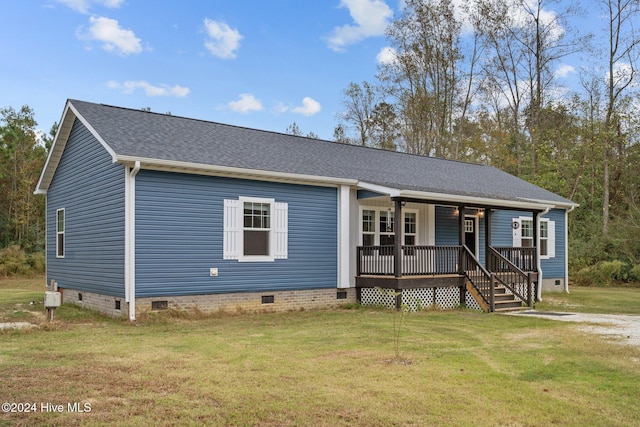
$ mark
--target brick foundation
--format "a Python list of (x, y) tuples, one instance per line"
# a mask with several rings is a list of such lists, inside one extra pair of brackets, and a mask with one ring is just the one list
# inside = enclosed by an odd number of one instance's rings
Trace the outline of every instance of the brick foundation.
[[(84, 308), (93, 309), (112, 317), (118, 317), (127, 316), (129, 308), (127, 303), (124, 298), (109, 296), (78, 290), (65, 288), (60, 290), (62, 291), (62, 303), (71, 303)], [(120, 310), (115, 308), (118, 301), (120, 305)]]
[[(333, 289), (239, 293), (164, 297), (142, 298), (136, 298), (136, 317), (145, 312), (158, 311), (166, 309), (189, 311), (197, 310), (206, 314), (222, 311), (235, 312), (239, 311), (254, 312), (276, 312), (305, 309), (315, 309), (336, 307), (344, 304), (356, 302), (356, 293), (355, 288), (343, 289)], [(109, 316), (116, 317), (128, 316), (129, 307), (123, 298), (108, 296), (70, 289), (63, 289), (63, 303), (71, 303), (84, 307), (97, 310)], [(116, 310), (116, 300), (120, 305), (120, 310)], [(338, 295), (344, 298), (338, 299)]]

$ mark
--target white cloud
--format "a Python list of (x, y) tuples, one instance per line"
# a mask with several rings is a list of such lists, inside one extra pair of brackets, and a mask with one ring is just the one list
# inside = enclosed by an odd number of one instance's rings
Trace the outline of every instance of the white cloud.
[(236, 52), (240, 45), (240, 41), (244, 38), (237, 29), (232, 29), (224, 21), (215, 21), (205, 18), (204, 23), (208, 37), (205, 41), (205, 46), (210, 52), (212, 54), (223, 59), (234, 59), (236, 56)]
[(573, 66), (566, 64), (562, 64), (554, 73), (555, 77), (559, 78), (563, 78), (568, 76), (569, 74), (577, 72)]
[(114, 52), (123, 55), (135, 54), (142, 52), (142, 47), (140, 39), (136, 37), (134, 32), (130, 30), (121, 28), (117, 20), (104, 17), (92, 17), (89, 18), (90, 25), (88, 33), (81, 37), (101, 42), (103, 49), (109, 52)]
[(391, 47), (383, 47), (379, 52), (376, 57), (376, 59), (379, 64), (388, 65), (395, 63), (397, 59), (396, 55), (397, 53), (395, 49)]
[(263, 107), (261, 102), (251, 94), (248, 94), (240, 94), (240, 99), (236, 101), (229, 102), (228, 107), (232, 110), (238, 112), (247, 113), (251, 111), (262, 111)]
[(93, 4), (99, 4), (104, 6), (108, 8), (119, 8), (124, 2), (124, 0), (56, 0), (59, 2), (76, 11), (84, 14), (89, 13), (90, 6)]
[(320, 103), (309, 97), (305, 97), (302, 101), (302, 106), (295, 107), (291, 109), (292, 112), (300, 114), (307, 116), (311, 116), (317, 113), (322, 109)]
[(381, 0), (341, 0), (339, 7), (347, 7), (355, 25), (345, 25), (334, 28), (331, 35), (327, 39), (329, 48), (337, 52), (344, 51), (346, 46), (360, 41), (368, 37), (379, 36), (383, 35), (394, 13), (385, 2)]
[(190, 89), (179, 85), (171, 86), (163, 84), (155, 86), (145, 81), (126, 81), (122, 83), (115, 81), (109, 81), (107, 84), (108, 88), (122, 90), (124, 93), (129, 94), (133, 93), (137, 89), (142, 89), (147, 96), (162, 96), (185, 97), (190, 93)]

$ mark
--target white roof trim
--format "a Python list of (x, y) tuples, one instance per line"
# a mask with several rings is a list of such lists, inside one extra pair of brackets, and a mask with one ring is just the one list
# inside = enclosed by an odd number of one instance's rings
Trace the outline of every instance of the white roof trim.
[(390, 187), (359, 181), (357, 184), (359, 188), (370, 191), (383, 194), (389, 195), (389, 197), (399, 197), (401, 192), (400, 190)]
[(71, 102), (69, 102), (69, 106), (76, 116), (81, 122), (100, 143), (103, 147), (109, 154), (111, 156), (114, 163), (117, 161), (117, 155), (115, 152), (98, 133), (92, 126), (84, 117), (80, 115)]
[(555, 207), (553, 202), (542, 202), (537, 203), (522, 201), (498, 199), (499, 198), (487, 198), (481, 197), (456, 195), (441, 193), (425, 192), (410, 190), (401, 190), (400, 197), (416, 198), (420, 199), (435, 200), (453, 203), (451, 204), (461, 203), (484, 206), (493, 206), (507, 208), (529, 209), (536, 210), (542, 210)]
[(542, 210), (557, 206), (553, 202), (545, 201), (524, 201), (497, 199), (457, 195), (442, 193), (416, 191), (414, 190), (403, 190), (360, 181), (357, 185), (359, 188), (387, 195), (390, 197), (402, 197), (444, 202), (448, 202), (453, 205), (462, 203), (471, 205), (492, 206), (523, 209)]
[(134, 156), (121, 155), (116, 157), (116, 162), (128, 164), (139, 160), (142, 169), (151, 169), (169, 171), (185, 171), (198, 174), (210, 175), (237, 176), (251, 178), (259, 178), (264, 180), (293, 181), (303, 183), (319, 184), (342, 185), (355, 185), (357, 180), (291, 173), (223, 166), (205, 164), (148, 158), (142, 158)]
[(116, 153), (97, 132), (84, 117), (82, 117), (70, 101), (67, 101), (60, 123), (60, 125), (56, 134), (46, 162), (44, 166), (35, 190), (34, 194), (46, 194), (54, 175), (63, 153), (76, 117), (90, 132), (100, 143), (112, 158), (113, 163), (116, 161)]
[(562, 208), (575, 208), (579, 206), (581, 206), (577, 203), (572, 203), (552, 202), (536, 199), (522, 197), (521, 199), (523, 200), (530, 201), (536, 203), (551, 203), (555, 206), (553, 207)]

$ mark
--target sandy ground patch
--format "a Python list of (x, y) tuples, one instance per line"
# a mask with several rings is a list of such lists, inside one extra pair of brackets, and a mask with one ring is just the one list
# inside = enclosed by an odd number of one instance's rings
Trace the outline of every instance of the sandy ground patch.
[(585, 331), (599, 334), (603, 336), (617, 340), (623, 344), (627, 344), (640, 347), (640, 316), (634, 315), (622, 315), (594, 314), (563, 312), (549, 312), (533, 310), (531, 310), (514, 313), (508, 315), (523, 316), (531, 316), (559, 321), (583, 323), (580, 329)]

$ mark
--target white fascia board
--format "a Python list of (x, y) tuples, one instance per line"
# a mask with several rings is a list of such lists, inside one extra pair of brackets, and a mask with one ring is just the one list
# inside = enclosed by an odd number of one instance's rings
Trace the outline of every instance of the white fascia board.
[(147, 158), (142, 158), (134, 156), (121, 155), (116, 157), (116, 162), (127, 164), (131, 164), (139, 161), (142, 169), (148, 169), (175, 172), (180, 171), (197, 174), (207, 175), (224, 176), (245, 177), (251, 179), (256, 179), (293, 182), (308, 184), (325, 185), (355, 185), (358, 180), (282, 172), (213, 165), (167, 160)]
[(403, 190), (398, 197), (402, 197), (449, 202), (453, 204), (464, 204), (486, 206), (494, 206), (498, 207), (537, 210), (544, 210), (556, 206), (551, 202), (545, 202), (541, 201), (537, 203), (531, 202), (496, 199), (480, 197), (455, 195), (439, 193), (414, 191), (415, 190)]
[(546, 204), (551, 205), (555, 208), (564, 209), (568, 209), (572, 210), (580, 206), (578, 203), (572, 203), (574, 202), (569, 203), (557, 202), (546, 201), (537, 199), (526, 198), (522, 198), (522, 200), (530, 201), (536, 203)]
[(358, 188), (370, 191), (387, 195), (390, 197), (400, 197), (401, 193), (401, 190), (376, 184), (368, 183), (359, 180), (357, 184)]
[(67, 101), (55, 136), (46, 161), (44, 165), (38, 182), (35, 189), (34, 194), (47, 194), (48, 188), (61, 157), (65, 147), (75, 119), (75, 113), (69, 111), (69, 104)]
[(103, 147), (109, 154), (111, 156), (114, 163), (117, 161), (117, 156), (115, 152), (98, 133), (86, 119), (80, 115), (76, 109), (70, 101), (69, 106), (72, 111), (73, 111), (75, 115), (81, 122), (100, 143)]
[(80, 120), (83, 124), (100, 143), (112, 158), (113, 163), (116, 161), (116, 153), (95, 130), (84, 117), (81, 116), (71, 102), (67, 101), (60, 123), (51, 148), (35, 190), (33, 194), (46, 194), (56, 169), (61, 158), (76, 118)]

